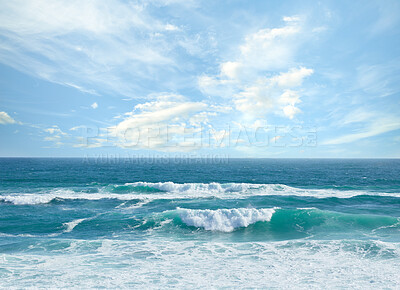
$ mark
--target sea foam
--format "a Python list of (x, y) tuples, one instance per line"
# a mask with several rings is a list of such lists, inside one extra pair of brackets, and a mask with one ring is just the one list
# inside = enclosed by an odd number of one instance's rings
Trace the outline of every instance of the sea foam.
[(177, 208), (181, 219), (186, 225), (203, 228), (206, 230), (214, 231), (229, 232), (241, 227), (246, 227), (260, 221), (270, 221), (276, 209), (264, 209), (242, 208), (233, 209), (201, 210), (185, 209)]
[(318, 198), (327, 198), (331, 197), (344, 198), (349, 198), (360, 195), (383, 196), (388, 196), (399, 197), (400, 193), (391, 193), (371, 191), (353, 190), (323, 189), (316, 189), (298, 188), (282, 184), (263, 184), (241, 183), (218, 183), (214, 182), (210, 183), (185, 183), (163, 182), (152, 183), (150, 182), (136, 182), (134, 183), (127, 183), (122, 186), (131, 186), (133, 189), (137, 188), (139, 192), (141, 188), (146, 187), (170, 193), (177, 193), (191, 197), (195, 197), (214, 196), (222, 198), (253, 196), (255, 195), (262, 196), (266, 195), (299, 196), (308, 196)]
[[(153, 238), (143, 241), (133, 241), (102, 239), (89, 241), (80, 239), (56, 240), (46, 245), (48, 249), (40, 255), (32, 255), (31, 250), (42, 250), (44, 243), (33, 244), (31, 249), (16, 256), (7, 252), (2, 255), (2, 265), (7, 271), (2, 272), (2, 287), (7, 288), (30, 288), (34, 285), (39, 285), (44, 288), (116, 288), (120, 289), (143, 288), (191, 288), (195, 289), (224, 288), (262, 288), (332, 289), (343, 288), (366, 289), (396, 289), (400, 283), (399, 271), (400, 267), (400, 243), (385, 243), (377, 241), (364, 241), (342, 240), (325, 241), (306, 240), (267, 242), (228, 243), (189, 241), (173, 241)], [(53, 248), (58, 243), (71, 245), (60, 254), (59, 247)]]
[(81, 219), (77, 219), (70, 222), (67, 222), (63, 224), (66, 228), (64, 232), (66, 232), (67, 233), (72, 231), (77, 225), (86, 220), (87, 220), (87, 218), (83, 218)]
[[(170, 199), (201, 198), (206, 198), (215, 197), (221, 199), (226, 199), (237, 198), (235, 199), (247, 198), (251, 196), (302, 196), (318, 198), (328, 198), (332, 197), (341, 198), (349, 198), (362, 195), (400, 197), (400, 193), (391, 193), (355, 190), (319, 189), (313, 189), (297, 188), (281, 184), (261, 184), (239, 183), (186, 183), (160, 182), (156, 183), (144, 182), (135, 182), (122, 185), (112, 185), (112, 190), (122, 186), (126, 191), (123, 193), (110, 192), (110, 186), (105, 186), (99, 187), (97, 192), (93, 193), (81, 192), (67, 188), (60, 188), (46, 192), (30, 193), (18, 193), (7, 195), (0, 195), (0, 201), (11, 203), (18, 205), (35, 205), (48, 203), (56, 199), (64, 199), (68, 200), (77, 199), (95, 200), (108, 199), (130, 200), (137, 199), (143, 200)], [(126, 187), (131, 187), (127, 191)], [(152, 192), (153, 189), (158, 191)]]

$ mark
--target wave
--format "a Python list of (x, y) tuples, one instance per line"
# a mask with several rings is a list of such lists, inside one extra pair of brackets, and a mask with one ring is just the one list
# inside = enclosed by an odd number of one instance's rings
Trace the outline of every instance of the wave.
[(340, 198), (348, 198), (361, 195), (366, 195), (387, 196), (400, 197), (400, 193), (391, 193), (371, 191), (351, 190), (327, 189), (306, 189), (293, 187), (282, 184), (263, 184), (241, 183), (219, 183), (215, 182), (209, 183), (185, 183), (163, 182), (152, 183), (150, 182), (136, 182), (134, 183), (126, 183), (123, 185), (115, 186), (116, 191), (120, 187), (124, 190), (131, 190), (131, 192), (144, 192), (142, 193), (153, 192), (178, 193), (194, 196), (214, 196), (221, 197), (265, 195), (306, 196), (321, 198), (335, 197)]
[(53, 196), (45, 195), (38, 194), (40, 195), (34, 194), (28, 194), (24, 195), (18, 195), (0, 196), (0, 201), (6, 202), (8, 203), (12, 203), (16, 205), (32, 205), (49, 203), (51, 201), (55, 198), (57, 197)]
[[(231, 233), (238, 239), (242, 241), (284, 240), (310, 237), (321, 238), (359, 238), (400, 239), (400, 218), (388, 215), (360, 214), (349, 213), (311, 208), (281, 208), (277, 207), (255, 208), (191, 208), (175, 207), (168, 209), (157, 208), (157, 213), (152, 210), (137, 211), (136, 209), (146, 204), (139, 201), (133, 205), (127, 204), (123, 208), (100, 213), (88, 217), (86, 212), (79, 217), (66, 215), (58, 217), (50, 225), (46, 220), (38, 219), (30, 223), (21, 223), (17, 233), (48, 235), (61, 235), (65, 233), (80, 233), (86, 235), (89, 228), (92, 234), (106, 236), (112, 233), (134, 235), (147, 234), (152, 231), (156, 234), (165, 237), (175, 236), (179, 237), (192, 236), (209, 239), (209, 232)], [(4, 227), (0, 230), (5, 234), (16, 234), (14, 228)], [(222, 240), (226, 235), (221, 235)]]
[(84, 221), (88, 219), (89, 218), (84, 218), (80, 219), (77, 219), (70, 222), (67, 222), (63, 224), (65, 227), (66, 228), (64, 232), (66, 233), (71, 232), (72, 232), (73, 229), (79, 224)]
[(186, 225), (202, 228), (206, 230), (226, 232), (230, 232), (237, 228), (246, 227), (251, 224), (261, 221), (269, 221), (274, 213), (276, 209), (258, 209), (246, 208), (230, 209), (204, 210), (182, 209), (178, 208), (178, 212), (181, 219)]
[(49, 203), (55, 200), (80, 200), (78, 199), (87, 200), (115, 199), (122, 200), (133, 200), (142, 198), (136, 195), (131, 195), (109, 194), (92, 194), (68, 192), (61, 192), (54, 194), (30, 194), (14, 195), (0, 196), (0, 200), (7, 203), (11, 203), (15, 205), (33, 205), (44, 204)]
[(358, 214), (352, 214), (309, 208), (286, 209), (278, 208), (263, 208), (259, 209), (251, 208), (217, 209), (213, 210), (209, 209), (192, 209), (178, 208), (175, 210), (171, 210), (156, 214), (145, 220), (138, 228), (146, 229), (163, 229), (163, 224), (168, 226), (164, 229), (174, 231), (176, 227), (181, 228), (193, 227), (207, 231), (228, 233), (244, 229), (249, 230), (248, 234), (264, 235), (268, 235), (272, 238), (282, 239), (300, 238), (317, 234), (348, 233), (352, 234), (357, 232), (368, 233), (372, 236), (383, 234), (396, 234), (400, 229), (400, 218), (389, 216)]
[(45, 204), (57, 199), (62, 200), (82, 199), (87, 200), (115, 199), (124, 200), (133, 200), (137, 199), (141, 200), (170, 199), (205, 198), (236, 199), (246, 198), (254, 196), (294, 196), (320, 198), (349, 198), (363, 195), (393, 197), (400, 197), (400, 193), (389, 193), (366, 191), (345, 191), (334, 189), (304, 189), (292, 187), (281, 184), (261, 184), (239, 183), (186, 183), (160, 182), (156, 183), (144, 182), (135, 182), (122, 185), (112, 185), (100, 187), (89, 192), (85, 188), (79, 189), (60, 188), (42, 192), (17, 194), (0, 195), (0, 201), (17, 205), (30, 205)]

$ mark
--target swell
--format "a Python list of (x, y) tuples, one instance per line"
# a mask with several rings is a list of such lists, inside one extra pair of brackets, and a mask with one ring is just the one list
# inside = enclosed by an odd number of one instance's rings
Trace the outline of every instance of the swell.
[(265, 209), (239, 208), (237, 209), (223, 209), (211, 210), (207, 209), (203, 210), (183, 209), (177, 209), (177, 212), (181, 221), (187, 225), (202, 228), (206, 230), (226, 232), (231, 232), (237, 228), (246, 227), (257, 222), (266, 222), (270, 221), (276, 209)]
[(400, 193), (392, 192), (393, 193), (356, 190), (318, 189), (305, 189), (292, 187), (280, 184), (261, 184), (239, 183), (184, 183), (182, 184), (170, 182), (149, 183), (147, 182), (136, 182), (119, 185), (98, 186), (97, 188), (60, 188), (45, 190), (34, 193), (3, 193), (0, 197), (0, 202), (11, 203), (17, 205), (33, 205), (50, 203), (55, 200), (65, 200), (82, 199), (90, 200), (113, 199), (125, 200), (142, 199), (172, 199), (201, 198), (238, 199), (259, 196), (291, 196), (321, 198), (350, 198), (358, 196), (363, 196), (400, 197)]
[(163, 192), (189, 194), (199, 194), (221, 196), (250, 195), (282, 195), (309, 196), (319, 198), (333, 197), (346, 198), (362, 195), (385, 196), (389, 196), (400, 197), (400, 192), (389, 192), (358, 190), (344, 187), (342, 191), (340, 188), (328, 188), (314, 189), (298, 188), (282, 184), (264, 184), (242, 183), (219, 183), (215, 182), (209, 183), (184, 183), (162, 182), (153, 183), (149, 182), (137, 182), (133, 183), (127, 183), (123, 185), (114, 185), (114, 190), (119, 190), (119, 188), (132, 192), (141, 192), (145, 193), (150, 192)]
[(117, 235), (122, 235), (131, 238), (149, 234), (164, 237), (209, 239), (210, 235), (217, 234), (223, 240), (233, 238), (238, 241), (287, 240), (301, 238), (327, 238), (331, 239), (376, 238), (381, 240), (398, 241), (400, 237), (400, 218), (382, 215), (360, 214), (351, 214), (312, 208), (235, 208), (201, 209), (177, 208), (156, 213), (147, 211), (136, 213), (136, 209), (146, 205), (140, 203), (126, 207), (126, 211), (119, 208), (114, 211), (106, 212), (99, 214), (88, 214), (75, 212), (65, 216), (56, 215), (50, 220), (45, 217), (46, 211), (40, 216), (32, 216), (27, 220), (21, 217), (11, 223), (0, 226), (0, 236), (15, 235), (55, 236), (72, 235), (79, 238), (110, 237)]
[(205, 209), (190, 209), (178, 208), (175, 210), (165, 211), (158, 214), (154, 214), (143, 221), (139, 229), (164, 229), (168, 231), (173, 231), (177, 228), (189, 230), (196, 230), (197, 229), (212, 232), (233, 232), (246, 230), (248, 234), (261, 235), (269, 235), (272, 237), (288, 237), (292, 236), (296, 237), (319, 234), (346, 233), (352, 234), (356, 231), (373, 235), (386, 234), (398, 234), (400, 227), (400, 219), (395, 217), (360, 214), (348, 214), (311, 208), (304, 209), (300, 208), (296, 209), (269, 208), (257, 209), (250, 208), (222, 209), (211, 210)]

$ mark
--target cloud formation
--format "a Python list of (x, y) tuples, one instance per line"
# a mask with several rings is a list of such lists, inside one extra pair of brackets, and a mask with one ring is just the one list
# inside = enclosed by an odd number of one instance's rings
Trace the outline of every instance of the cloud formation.
[[(115, 126), (107, 128), (109, 135), (117, 138), (116, 145), (126, 148), (139, 149), (153, 149), (161, 151), (183, 151), (192, 150), (196, 146), (193, 141), (194, 134), (201, 132), (202, 128), (201, 126), (207, 123), (211, 108), (205, 102), (193, 102), (180, 95), (169, 94), (157, 96), (156, 100), (136, 105), (132, 112), (126, 113), (123, 120)], [(186, 138), (191, 138), (192, 141), (188, 142)]]
[(400, 119), (396, 117), (392, 117), (383, 117), (371, 120), (371, 122), (364, 127), (365, 128), (360, 129), (353, 133), (344, 135), (334, 138), (325, 141), (320, 144), (322, 145), (336, 145), (350, 143), (363, 139), (371, 137), (380, 135), (382, 134), (400, 129)]
[(313, 74), (314, 70), (303, 66), (294, 66), (294, 56), (299, 45), (298, 38), (303, 29), (300, 17), (284, 17), (285, 26), (278, 28), (262, 29), (245, 37), (244, 44), (239, 46), (239, 56), (234, 60), (225, 61), (220, 64), (220, 74), (215, 76), (205, 75), (200, 76), (198, 83), (201, 91), (205, 94), (227, 98), (231, 98), (234, 108), (250, 118), (265, 118), (268, 114), (272, 113), (292, 119), (301, 111), (296, 105), (301, 102), (301, 96), (299, 91), (294, 90), (302, 85), (305, 78)]
[[(15, 0), (2, 2), (0, 12), (0, 59), (4, 90), (10, 92), (2, 98), (3, 109), (12, 108), (13, 115), (0, 111), (0, 124), (21, 124), (13, 116), (24, 115), (24, 124), (18, 132), (50, 142), (36, 146), (50, 145), (89, 148), (114, 146), (117, 152), (126, 152), (126, 148), (138, 150), (220, 152), (197, 146), (203, 133), (226, 152), (256, 156), (269, 156), (271, 148), (264, 148), (266, 141), (275, 141), (279, 145), (289, 142), (298, 129), (281, 133), (276, 128), (317, 128), (321, 156), (336, 146), (343, 152), (354, 152), (356, 144), (365, 147), (359, 151), (371, 156), (373, 142), (356, 142), (368, 138), (388, 146), (398, 131), (399, 57), (395, 42), (399, 17), (395, 13), (400, 6), (391, 2), (382, 4), (372, 3), (356, 15), (326, 3), (311, 6), (302, 2), (290, 3), (292, 15), (279, 15), (284, 9), (269, 9), (278, 5), (256, 1), (244, 5), (226, 5), (216, 2), (205, 4), (196, 0), (76, 1)], [(287, 147), (279, 151), (296, 153), (296, 149)], [(81, 150), (65, 147), (72, 155)], [(14, 85), (14, 79), (24, 89), (18, 91)], [(3, 132), (10, 132), (10, 126), (2, 126)], [(302, 129), (298, 135), (307, 134), (307, 129)], [(99, 95), (86, 98), (83, 94)], [(257, 150), (248, 147), (259, 146)]]
[(51, 127), (42, 129), (42, 131), (46, 133), (48, 135), (46, 136), (45, 136), (43, 140), (46, 141), (53, 142), (53, 144), (51, 144), (55, 147), (59, 147), (63, 145), (66, 138), (69, 138), (69, 134), (66, 133), (61, 130), (58, 125), (54, 125)]
[(0, 124), (4, 124), (2, 125), (9, 124), (13, 124), (17, 123), (16, 121), (5, 112), (3, 111), (1, 111), (0, 114)]
[(169, 54), (171, 47), (165, 39), (164, 34), (176, 33), (180, 30), (171, 23), (164, 23), (148, 13), (145, 4), (113, 0), (109, 1), (58, 1), (50, 3), (42, 0), (22, 1), (4, 1), (0, 11), (0, 35), (4, 40), (0, 46), (0, 61), (12, 67), (24, 72), (49, 81), (76, 88), (86, 93), (97, 94), (97, 90), (130, 96), (135, 95), (138, 84), (126, 81), (127, 77), (131, 79), (147, 79), (156, 66), (159, 69), (171, 70), (174, 65), (174, 61)]

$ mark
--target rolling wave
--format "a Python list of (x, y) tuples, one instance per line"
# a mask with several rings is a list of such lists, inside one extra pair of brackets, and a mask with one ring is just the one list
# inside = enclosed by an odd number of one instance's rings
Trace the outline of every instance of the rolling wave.
[(270, 221), (276, 209), (263, 209), (241, 208), (236, 209), (199, 210), (187, 209), (178, 209), (178, 212), (181, 219), (186, 225), (202, 228), (206, 230), (226, 232), (230, 232), (236, 229), (236, 228), (245, 227), (260, 221)]
[(359, 191), (354, 190), (348, 191), (333, 189), (302, 189), (280, 184), (261, 184), (239, 183), (184, 183), (182, 184), (170, 182), (148, 183), (150, 182), (135, 182), (122, 185), (117, 185), (101, 186), (92, 192), (87, 192), (87, 189), (79, 189), (61, 188), (53, 190), (34, 193), (20, 193), (0, 195), (0, 202), (11, 203), (17, 205), (30, 205), (45, 204), (55, 200), (71, 200), (76, 199), (91, 200), (112, 199), (125, 200), (144, 199), (148, 200), (165, 199), (208, 198), (230, 199), (235, 198), (240, 199), (255, 196), (294, 196), (320, 198), (328, 198), (332, 197), (341, 198), (349, 198), (363, 195), (393, 197), (400, 197), (400, 193), (387, 193), (381, 192)]
[(173, 230), (177, 227), (186, 228), (191, 227), (213, 232), (223, 232), (227, 233), (245, 229), (251, 230), (249, 233), (261, 235), (268, 235), (272, 237), (300, 237), (292, 234), (305, 234), (302, 236), (312, 235), (321, 233), (325, 234), (336, 233), (353, 233), (357, 231), (374, 235), (391, 233), (395, 234), (399, 232), (400, 228), (400, 218), (390, 216), (359, 214), (352, 214), (309, 208), (286, 209), (278, 208), (263, 208), (259, 209), (249, 208), (219, 209), (214, 210), (206, 209), (190, 209), (178, 208), (174, 210), (165, 211), (160, 214), (154, 214), (143, 222), (141, 228), (144, 229), (160, 229), (165, 225), (167, 230)]
[(86, 193), (77, 193), (70, 190), (58, 190), (57, 192), (51, 193), (26, 194), (14, 195), (10, 195), (0, 196), (0, 201), (7, 203), (11, 203), (15, 205), (31, 205), (46, 204), (51, 202), (55, 200), (91, 200), (114, 199), (123, 200), (133, 200), (142, 198), (142, 196), (131, 194), (117, 194), (109, 193), (105, 194), (101, 193), (92, 193), (94, 194)]
[(134, 205), (128, 205), (124, 210), (118, 209), (89, 216), (85, 213), (78, 215), (74, 212), (66, 211), (55, 220), (51, 222), (45, 219), (38, 219), (30, 221), (23, 217), (17, 233), (14, 227), (0, 226), (0, 231), (4, 234), (15, 234), (19, 233), (44, 235), (83, 234), (96, 234), (100, 236), (116, 233), (127, 235), (147, 234), (151, 232), (164, 237), (193, 235), (206, 238), (213, 233), (220, 233), (223, 240), (225, 235), (231, 233), (241, 240), (286, 240), (310, 237), (331, 237), (343, 238), (356, 236), (362, 238), (366, 237), (375, 238), (396, 237), (400, 238), (400, 218), (388, 215), (344, 213), (336, 211), (313, 208), (246, 208), (242, 207), (234, 208), (199, 209), (176, 207), (174, 209), (155, 211), (150, 210), (136, 211), (145, 204), (138, 202)]

